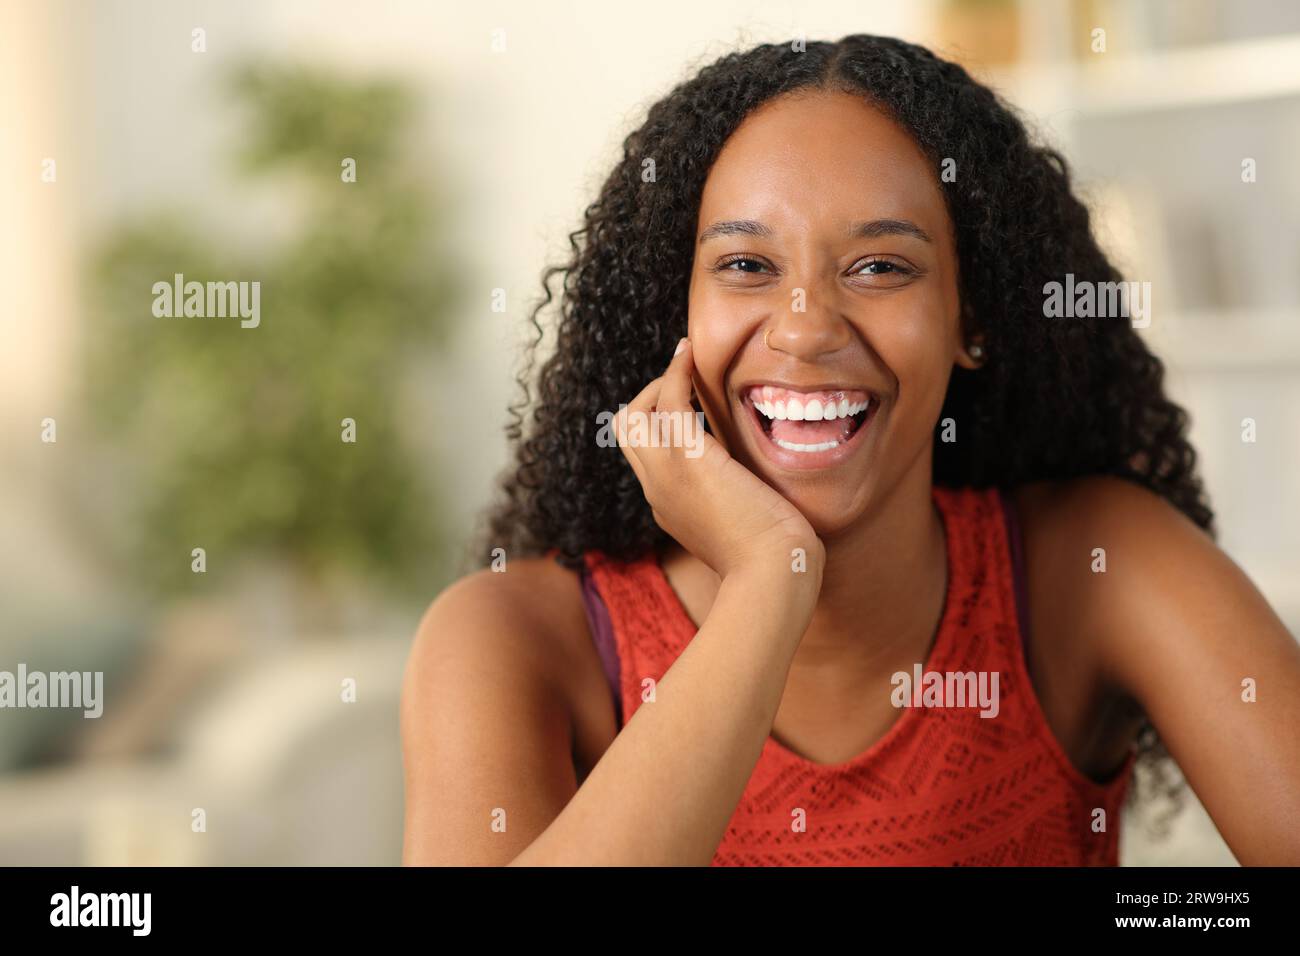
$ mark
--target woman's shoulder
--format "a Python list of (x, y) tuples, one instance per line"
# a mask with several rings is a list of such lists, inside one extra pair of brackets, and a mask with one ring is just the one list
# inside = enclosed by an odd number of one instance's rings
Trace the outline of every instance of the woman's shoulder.
[(445, 588), (431, 603), (422, 618), (416, 632), (416, 651), (434, 648), (450, 652), (463, 645), (497, 651), (506, 650), (526, 659), (540, 655), (552, 662), (573, 635), (587, 629), (578, 575), (551, 558), (538, 556), (506, 560), (497, 567), (481, 569), (461, 577)]
[(406, 669), (406, 688), (417, 707), (434, 686), (469, 689), (482, 698), (497, 691), (518, 701), (525, 696), (534, 700), (534, 706), (563, 712), (574, 725), (572, 729), (580, 750), (591, 749), (583, 742), (608, 736), (608, 724), (614, 719), (602, 663), (593, 638), (578, 573), (547, 556), (511, 558), (498, 570), (482, 569), (454, 581), (433, 600), (418, 625)]
[(432, 601), (418, 625), (407, 660), (402, 687), (400, 715), (408, 823), (408, 859), (461, 863), (471, 851), (484, 861), (500, 851), (467, 850), (448, 841), (448, 832), (468, 832), (481, 809), (473, 793), (495, 793), (494, 801), (509, 797), (514, 813), (537, 814), (564, 804), (615, 733), (612, 701), (600, 698), (604, 677), (595, 650), (591, 647), (577, 574), (547, 558), (510, 559), (500, 570), (483, 569), (454, 581)]
[(1113, 613), (1124, 603), (1116, 600), (1117, 592), (1142, 587), (1143, 567), (1153, 559), (1152, 543), (1162, 540), (1161, 528), (1170, 522), (1187, 521), (1171, 504), (1136, 483), (1108, 476), (1028, 483), (1009, 489), (1021, 535), (1024, 558), (1028, 632), (1025, 636), (1031, 678), (1051, 729), (1077, 768), (1099, 780), (1121, 762), (1141, 725), (1142, 713), (1129, 689), (1118, 685), (1109, 658), (1108, 641), (1121, 640), (1128, 626)]
[[(1012, 489), (1010, 493), (1020, 524), (1027, 565), (1046, 586), (1063, 616), (1074, 615), (1073, 604), (1105, 610), (1094, 602), (1103, 601), (1118, 609), (1121, 599), (1151, 600), (1156, 582), (1150, 572), (1177, 562), (1187, 567), (1220, 564), (1227, 560), (1211, 536), (1164, 496), (1134, 481), (1114, 476), (1089, 476), (1064, 480), (1032, 482)], [(1162, 586), (1180, 588), (1179, 577), (1165, 577)], [(1079, 624), (1089, 623), (1085, 617), (1072, 617)]]
[(405, 670), (402, 705), (404, 736), (413, 755), (436, 745), (445, 752), (459, 746), (449, 742), (467, 734), (481, 743), (487, 727), (497, 727), (505, 740), (531, 741), (550, 750), (567, 749), (581, 778), (616, 732), (615, 718), (600, 658), (593, 643), (577, 573), (548, 557), (511, 558), (501, 570), (482, 569), (454, 581), (433, 600), (418, 625)]
[(1110, 475), (1088, 475), (1069, 479), (1028, 482), (1014, 487), (1009, 492), (1025, 526), (1033, 526), (1057, 533), (1090, 529), (1122, 529), (1140, 531), (1193, 523), (1169, 501), (1154, 491), (1132, 480)]
[(1091, 606), (1095, 612), (1097, 600), (1110, 600), (1127, 593), (1149, 592), (1152, 565), (1168, 563), (1171, 559), (1194, 560), (1219, 551), (1212, 538), (1167, 499), (1136, 482), (1113, 476), (1089, 476), (1072, 479), (1026, 483), (1010, 490), (1021, 531), (1031, 590), (1043, 598), (1035, 603), (1055, 610), (1059, 626), (1089, 624), (1089, 617), (1078, 612)]

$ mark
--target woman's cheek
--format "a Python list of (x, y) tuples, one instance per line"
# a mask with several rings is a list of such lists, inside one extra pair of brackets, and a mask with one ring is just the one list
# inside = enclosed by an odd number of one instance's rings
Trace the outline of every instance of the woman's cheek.
[(919, 309), (908, 315), (896, 315), (891, 322), (878, 324), (877, 328), (886, 331), (873, 337), (877, 353), (894, 380), (894, 408), (890, 411), (891, 431), (908, 447), (930, 443), (932, 430), (942, 408), (951, 369), (951, 331), (941, 319), (942, 313), (935, 302), (933, 308)]
[(731, 420), (730, 402), (726, 389), (727, 370), (733, 366), (746, 340), (744, 330), (749, 320), (725, 307), (703, 301), (692, 300), (689, 314), (688, 329), (695, 365), (694, 378), (697, 395), (716, 435), (728, 435), (728, 430), (735, 427)]

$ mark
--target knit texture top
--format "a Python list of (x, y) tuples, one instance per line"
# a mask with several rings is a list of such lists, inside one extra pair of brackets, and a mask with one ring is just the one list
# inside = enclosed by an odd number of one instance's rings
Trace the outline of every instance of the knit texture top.
[[(1076, 769), (1052, 733), (1031, 683), (1026, 660), (1024, 588), (1018, 528), (1010, 497), (996, 489), (934, 487), (933, 496), (944, 526), (949, 578), (943, 612), (918, 684), (899, 681), (898, 698), (909, 701), (882, 737), (855, 758), (833, 765), (812, 762), (769, 736), (713, 860), (713, 865), (1118, 865), (1119, 811), (1131, 777), (1135, 751), (1107, 783), (1093, 782)], [(660, 680), (697, 631), (655, 556), (624, 563), (590, 551), (585, 555), (584, 598), (596, 643), (606, 667), (621, 727), (643, 705), (644, 679)], [(986, 702), (996, 672), (997, 707), (982, 706), (975, 688), (982, 679)]]

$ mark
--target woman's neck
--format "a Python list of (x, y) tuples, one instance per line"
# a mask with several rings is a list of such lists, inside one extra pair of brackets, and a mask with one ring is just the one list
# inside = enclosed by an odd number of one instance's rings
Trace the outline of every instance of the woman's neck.
[(943, 611), (947, 589), (948, 564), (944, 522), (934, 503), (928, 473), (923, 480), (899, 485), (889, 499), (879, 503), (862, 523), (825, 541), (826, 561), (819, 601), (796, 658), (798, 666), (855, 658), (865, 664), (884, 658), (894, 662), (904, 650), (912, 660), (923, 661)]

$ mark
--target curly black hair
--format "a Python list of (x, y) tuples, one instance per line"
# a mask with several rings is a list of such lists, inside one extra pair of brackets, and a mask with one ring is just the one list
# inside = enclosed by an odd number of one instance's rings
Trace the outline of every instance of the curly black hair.
[[(645, 122), (624, 140), (622, 157), (570, 238), (571, 258), (543, 271), (543, 296), (529, 317), (536, 334), (519, 375), (522, 397), (511, 406), (508, 432), (516, 457), (502, 484), (503, 497), (488, 518), (487, 541), (514, 556), (556, 551), (562, 563), (575, 568), (587, 549), (630, 560), (666, 543), (625, 457), (593, 441), (595, 415), (633, 397), (654, 377), (687, 329), (688, 292), (699, 206), (707, 174), (727, 139), (753, 110), (776, 97), (799, 90), (843, 91), (862, 96), (906, 129), (933, 163), (955, 231), (964, 332), (983, 335), (987, 359), (977, 371), (954, 368), (941, 416), (964, 424), (963, 441), (934, 443), (933, 482), (942, 486), (1001, 487), (1091, 475), (1121, 476), (1156, 492), (1214, 537), (1213, 516), (1196, 469), (1196, 454), (1186, 438), (1188, 415), (1163, 394), (1164, 368), (1127, 321), (1110, 318), (1044, 318), (1044, 285), (1072, 273), (1076, 282), (1119, 282), (1122, 278), (1093, 238), (1088, 210), (1072, 191), (1069, 167), (1057, 150), (1031, 142), (1025, 123), (997, 94), (925, 48), (893, 38), (854, 34), (835, 42), (765, 44), (723, 56), (651, 106)], [(1149, 722), (1139, 739), (1140, 765), (1177, 812), (1183, 785)], [(535, 403), (530, 388), (545, 330), (538, 317), (554, 302), (551, 280), (563, 275), (553, 353), (541, 366)], [(642, 177), (647, 160), (654, 160), (655, 176)], [(955, 163), (955, 178), (938, 174)]]

